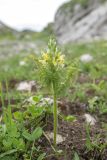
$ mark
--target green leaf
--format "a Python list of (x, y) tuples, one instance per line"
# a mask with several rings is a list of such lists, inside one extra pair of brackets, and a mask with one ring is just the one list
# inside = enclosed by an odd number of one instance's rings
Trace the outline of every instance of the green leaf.
[(13, 150), (8, 151), (4, 153), (0, 154), (0, 158), (2, 158), (7, 155), (13, 154), (13, 153), (17, 152), (17, 149), (13, 149)]
[(71, 122), (76, 121), (76, 117), (71, 115), (69, 115), (64, 119), (67, 121)]
[(44, 153), (40, 155), (37, 160), (43, 160), (45, 158), (46, 154), (47, 153)]
[(33, 134), (28, 133), (28, 131), (26, 129), (23, 133), (24, 138), (25, 138), (30, 141), (34, 141), (40, 138), (42, 134), (42, 128), (39, 127), (35, 129), (32, 133)]
[(18, 149), (19, 150), (24, 150), (25, 148), (25, 144), (23, 139), (22, 138), (18, 139), (14, 138), (13, 143), (13, 147)]
[(10, 149), (11, 149), (13, 140), (11, 139), (13, 138), (9, 137), (8, 138), (3, 140), (3, 144), (5, 148)]
[(80, 159), (78, 155), (76, 151), (74, 155), (74, 160), (80, 160)]
[(1, 124), (3, 135), (7, 134), (6, 133), (7, 129), (5, 124), (3, 124), (2, 126)]
[(28, 112), (30, 112), (30, 114), (34, 117), (38, 117), (42, 115), (43, 111), (44, 111), (42, 107), (37, 107), (34, 105), (33, 105), (28, 108)]
[(20, 132), (19, 134), (18, 129), (16, 123), (13, 121), (12, 121), (10, 126), (10, 123), (7, 127), (7, 132), (10, 137), (19, 137), (20, 136)]
[(42, 129), (43, 128), (39, 127), (35, 129), (32, 134), (32, 139), (33, 141), (39, 139), (41, 137), (42, 133)]
[(41, 94), (40, 96), (35, 96), (34, 95), (33, 100), (38, 103), (41, 99), (42, 98)]
[(11, 155), (7, 155), (4, 157), (0, 158), (0, 160), (16, 160), (16, 156)]
[(14, 118), (17, 120), (23, 120), (23, 113), (18, 111), (17, 111), (15, 112), (14, 113)]
[(32, 137), (30, 133), (29, 134), (27, 130), (25, 130), (22, 135), (23, 135), (23, 137), (29, 141), (32, 141)]

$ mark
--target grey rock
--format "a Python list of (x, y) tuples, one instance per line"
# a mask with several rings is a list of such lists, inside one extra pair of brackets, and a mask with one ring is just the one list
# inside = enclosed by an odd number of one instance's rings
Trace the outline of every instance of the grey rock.
[(34, 88), (35, 84), (36, 86), (35, 81), (28, 81), (30, 82), (26, 81), (23, 81), (18, 84), (17, 85), (16, 90), (20, 91), (23, 92), (21, 91), (26, 91), (31, 92), (33, 86)]
[(57, 37), (58, 42), (61, 44), (65, 44), (71, 42), (80, 41), (84, 41), (84, 42), (93, 40), (106, 39), (107, 39), (107, 1), (104, 2), (106, 3), (101, 3), (101, 0), (93, 0), (95, 1), (90, 0), (87, 2), (87, 6), (81, 6), (81, 4), (75, 4), (72, 9), (72, 3), (69, 2), (69, 6), (64, 8), (62, 5), (58, 10), (55, 16), (55, 20), (54, 27), (55, 33)]
[(87, 123), (91, 125), (95, 125), (95, 124), (97, 121), (96, 120), (92, 115), (88, 114), (84, 114), (84, 115), (86, 122)]
[[(59, 134), (57, 134), (56, 141), (57, 144), (60, 144), (64, 142), (66, 138)], [(46, 132), (46, 136), (51, 140), (55, 139), (54, 138), (54, 133), (52, 132)]]

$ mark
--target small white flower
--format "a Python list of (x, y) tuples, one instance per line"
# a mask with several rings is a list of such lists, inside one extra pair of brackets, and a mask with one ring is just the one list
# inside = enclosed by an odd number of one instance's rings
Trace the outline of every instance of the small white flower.
[(33, 98), (34, 98), (32, 95), (31, 97), (27, 99), (27, 103), (28, 102), (31, 104), (35, 105), (36, 103)]
[(89, 54), (85, 54), (80, 57), (80, 61), (83, 62), (87, 63), (93, 60), (93, 57)]
[(48, 105), (46, 104), (50, 105), (53, 105), (53, 99), (46, 97), (48, 98), (42, 98), (41, 101), (41, 105)]

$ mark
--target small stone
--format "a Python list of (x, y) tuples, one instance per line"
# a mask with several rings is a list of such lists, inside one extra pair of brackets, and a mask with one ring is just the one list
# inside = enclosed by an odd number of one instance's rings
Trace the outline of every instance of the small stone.
[(86, 122), (90, 124), (91, 125), (95, 125), (96, 121), (96, 119), (89, 114), (84, 114), (84, 115)]
[[(83, 4), (79, 2), (79, 0), (74, 3), (72, 3), (72, 0), (68, 2), (60, 7), (57, 11), (55, 15), (54, 28), (55, 33), (57, 40), (60, 44), (65, 44), (73, 42), (92, 42), (95, 40), (106, 40), (107, 38), (107, 1), (103, 1), (106, 3), (102, 3), (103, 0), (86, 0)], [(86, 7), (84, 5), (85, 3)]]
[[(59, 144), (60, 144), (65, 141), (65, 137), (61, 136), (63, 135), (57, 134), (56, 143)], [(52, 132), (46, 132), (46, 134), (50, 140), (53, 140), (54, 138), (54, 133)]]
[(31, 92), (33, 86), (35, 86), (35, 81), (31, 81), (27, 82), (28, 81), (23, 81), (18, 84), (16, 89), (19, 91), (30, 91)]
[(80, 57), (80, 61), (83, 62), (87, 63), (92, 61), (93, 59), (93, 57), (89, 54), (84, 54)]

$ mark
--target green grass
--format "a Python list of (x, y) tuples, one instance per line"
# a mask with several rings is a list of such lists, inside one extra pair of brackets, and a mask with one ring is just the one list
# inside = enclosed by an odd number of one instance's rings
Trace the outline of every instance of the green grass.
[(79, 58), (82, 54), (91, 54), (94, 58), (94, 62), (96, 62), (100, 64), (105, 64), (106, 66), (107, 62), (107, 48), (106, 50), (107, 46), (107, 41), (97, 41), (99, 42), (84, 43), (74, 44), (76, 43), (72, 44), (69, 44), (64, 46), (63, 49), (64, 52), (67, 56), (69, 61), (71, 61), (75, 58)]
[[(65, 54), (68, 63), (72, 63), (74, 60), (75, 59), (79, 59), (81, 55), (86, 54), (91, 54), (93, 56), (93, 60), (91, 63), (85, 64), (79, 62), (78, 67), (81, 73), (82, 73), (93, 81), (95, 80), (93, 79), (100, 79), (100, 80), (107, 76), (107, 41), (97, 41), (99, 42), (88, 43), (70, 44), (63, 46), (61, 46), (63, 54)], [(30, 56), (28, 55), (33, 53), (29, 51), (25, 52), (25, 51), (15, 55), (13, 53), (13, 56), (3, 59), (0, 62), (0, 81), (2, 82), (6, 81), (8, 82), (11, 80), (16, 80), (20, 81), (25, 80), (35, 80), (39, 77), (38, 76), (35, 72), (35, 65), (29, 57)], [(86, 93), (87, 89), (93, 89), (91, 83), (85, 83), (81, 85), (79, 82), (78, 84), (74, 84), (75, 88), (75, 92), (73, 94), (71, 98), (69, 94), (69, 92), (67, 96), (73, 101), (77, 99), (78, 99), (81, 101), (87, 101), (87, 98)], [(17, 91), (14, 88), (10, 93), (10, 97), (13, 97), (15, 92), (15, 98), (18, 99), (22, 96), (22, 99), (27, 96), (21, 94)], [(105, 91), (107, 87), (106, 85), (103, 89), (104, 93), (100, 92), (102, 95), (102, 96), (107, 97)], [(20, 66), (20, 61), (25, 61), (26, 64), (24, 66)], [(99, 95), (99, 91), (96, 91), (96, 95)], [(38, 54), (41, 49), (42, 47), (43, 49), (42, 45), (39, 49)]]
[[(18, 55), (14, 55), (14, 53), (13, 52), (13, 56), (7, 58), (0, 61), (0, 81), (2, 81), (6, 79), (8, 80), (13, 79), (28, 80), (32, 80), (36, 79), (36, 76), (34, 70), (34, 63), (31, 62), (33, 61), (29, 58), (29, 54), (32, 54), (32, 52), (28, 52), (28, 53), (24, 51), (24, 52), (19, 53)], [(64, 53), (67, 57), (67, 61), (70, 62), (74, 61), (75, 57), (77, 59), (79, 59), (82, 54), (87, 54), (87, 53), (92, 55), (94, 59), (93, 62), (94, 64), (99, 65), (103, 68), (103, 66), (107, 66), (107, 41), (102, 41), (98, 42), (91, 43), (83, 44), (85, 43), (79, 44), (69, 44), (62, 47), (63, 54)], [(19, 65), (20, 61), (25, 61), (25, 66), (21, 66)], [(39, 51), (38, 52), (39, 54)]]
[[(23, 80), (33, 80), (35, 76), (34, 77), (33, 69), (34, 71), (34, 66), (32, 62), (31, 63), (31, 59), (30, 61), (28, 56), (28, 59), (26, 55), (26, 57), (24, 56), (23, 56), (18, 55), (14, 56), (5, 60), (3, 60), (0, 64), (1, 67), (0, 68), (1, 77), (0, 75), (0, 81), (7, 80), (7, 81), (12, 79)], [(20, 61), (25, 61), (25, 65), (24, 66), (20, 66)]]
[[(88, 43), (68, 44), (64, 46), (60, 46), (62, 49), (62, 54), (65, 54), (66, 56), (67, 63), (73, 63), (75, 59), (79, 60), (82, 54), (91, 54), (93, 57), (93, 61), (89, 63), (83, 63), (79, 61), (78, 64), (79, 73), (76, 78), (76, 81), (75, 81), (71, 84), (70, 89), (67, 93), (66, 95), (60, 95), (62, 96), (66, 96), (63, 98), (67, 98), (70, 102), (76, 103), (77, 102), (87, 105), (89, 104), (91, 109), (91, 114), (96, 114), (96, 110), (99, 109), (99, 116), (102, 117), (103, 113), (107, 113), (107, 108), (106, 110), (107, 102), (107, 84), (105, 80), (102, 79), (107, 76), (107, 41), (100, 41), (96, 42)], [(6, 81), (8, 85), (10, 80), (18, 80), (18, 82), (24, 80), (35, 80), (39, 77), (38, 76), (35, 71), (35, 65), (29, 55), (36, 52), (39, 54), (42, 47), (44, 46), (40, 45), (38, 49), (39, 50), (24, 50), (17, 54), (14, 54), (13, 50), (11, 47), (13, 46), (8, 46), (7, 50), (3, 51), (5, 53), (5, 57), (1, 59), (0, 60), (0, 81), (3, 85)], [(13, 99), (18, 100), (20, 101), (16, 104), (11, 106), (11, 107), (16, 109), (17, 107), (22, 113), (23, 107), (29, 107), (30, 114), (29, 114), (25, 117), (27, 113), (27, 112), (24, 113), (25, 120), (28, 118), (32, 111), (32, 116), (34, 112), (33, 108), (36, 106), (29, 106), (27, 103), (25, 104), (22, 103), (32, 95), (44, 95), (46, 92), (46, 96), (50, 93), (46, 90), (41, 90), (36, 93), (20, 92), (15, 89), (17, 88), (9, 88), (9, 93), (4, 89), (2, 94), (0, 96), (2, 96), (4, 100), (5, 99)], [(80, 76), (82, 75), (86, 78), (88, 78), (88, 81), (84, 81), (83, 83), (80, 83)], [(24, 66), (20, 66), (20, 61), (25, 61), (26, 64)], [(92, 91), (92, 93), (88, 95), (87, 93), (88, 91)], [(98, 101), (94, 101), (95, 98), (96, 100), (96, 96), (98, 97)], [(99, 80), (99, 82), (95, 84), (95, 80)], [(20, 40), (22, 41), (20, 43), (24, 44), (24, 40)], [(98, 106), (94, 110), (94, 105)], [(35, 123), (37, 120), (33, 122), (35, 126)], [(31, 128), (33, 123), (28, 123), (31, 124)], [(12, 56), (9, 56), (11, 52)], [(1, 50), (2, 52), (2, 48), (1, 46)], [(9, 52), (8, 54), (8, 50), (10, 50)], [(7, 47), (6, 45), (4, 48)], [(29, 118), (28, 121), (26, 122), (29, 122)], [(38, 108), (41, 109), (41, 107)]]
[[(106, 93), (107, 87), (105, 79), (103, 83), (103, 81), (107, 76), (107, 41), (100, 41), (96, 42), (88, 43), (70, 44), (66, 45), (62, 47), (63, 53), (65, 53), (67, 56), (67, 62), (70, 63), (74, 62), (74, 59), (80, 60), (81, 55), (85, 54), (89, 54), (93, 56), (93, 61), (89, 63), (83, 63), (79, 62), (78, 65), (78, 69), (80, 70), (80, 74), (82, 74), (87, 80), (81, 84), (80, 82), (76, 82), (70, 86), (75, 90), (75, 91), (70, 94), (68, 92), (67, 97), (72, 101), (87, 102), (90, 97), (91, 99), (94, 95), (99, 97), (103, 97), (105, 100), (106, 103), (107, 101), (107, 95)], [(91, 91), (92, 89), (92, 94), (88, 95), (87, 96), (87, 91)], [(96, 84), (95, 85), (95, 81), (100, 81)], [(78, 76), (77, 81), (79, 81), (80, 77), (79, 78)]]

